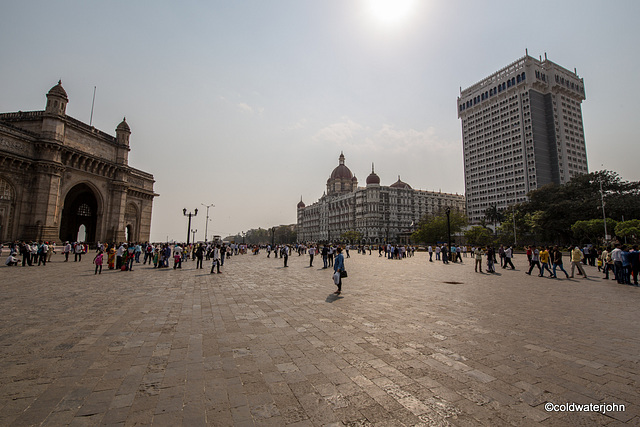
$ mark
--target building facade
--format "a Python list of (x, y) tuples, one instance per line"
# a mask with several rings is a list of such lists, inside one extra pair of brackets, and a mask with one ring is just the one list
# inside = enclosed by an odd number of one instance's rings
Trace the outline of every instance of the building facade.
[(340, 154), (339, 165), (334, 169), (326, 183), (327, 190), (319, 200), (307, 207), (301, 199), (297, 206), (297, 220), (298, 242), (327, 242), (339, 240), (343, 233), (350, 231), (359, 232), (362, 236), (362, 241), (368, 244), (399, 242), (417, 228), (418, 223), (425, 215), (434, 214), (447, 207), (464, 211), (465, 207), (465, 199), (463, 195), (419, 190), (414, 189), (398, 177), (398, 181), (389, 186), (380, 186), (380, 179), (373, 168), (366, 180), (366, 187), (358, 187), (357, 179), (345, 164), (345, 156)]
[(0, 121), (0, 242), (18, 240), (75, 241), (79, 239), (87, 242), (110, 241), (145, 241), (149, 239), (154, 191), (154, 180), (151, 174), (132, 168), (128, 164), (130, 128), (125, 119), (116, 128), (115, 137), (66, 115), (67, 94), (60, 82), (48, 92), (45, 110), (40, 111), (1, 113)]
[(458, 98), (458, 116), (461, 120), (464, 152), (465, 190), (468, 217), (471, 223), (476, 223), (485, 217), (486, 209), (494, 206), (501, 210), (513, 204), (526, 201), (529, 192), (549, 183), (562, 184), (579, 174), (588, 173), (585, 141), (581, 109), (581, 103), (586, 99), (583, 79), (578, 76), (576, 71), (570, 71), (544, 58), (536, 59), (527, 55), (461, 92)]

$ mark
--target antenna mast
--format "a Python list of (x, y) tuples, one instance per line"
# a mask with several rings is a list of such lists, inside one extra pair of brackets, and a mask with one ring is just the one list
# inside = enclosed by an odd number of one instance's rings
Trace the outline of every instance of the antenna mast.
[(92, 103), (90, 119), (90, 127), (92, 124), (92, 120), (94, 108), (95, 98), (96, 90), (96, 86), (94, 86), (94, 90)]

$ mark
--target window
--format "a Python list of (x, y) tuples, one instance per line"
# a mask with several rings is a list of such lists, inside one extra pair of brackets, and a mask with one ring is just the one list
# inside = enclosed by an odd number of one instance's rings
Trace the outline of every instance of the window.
[(89, 217), (92, 215), (90, 206), (88, 204), (84, 203), (79, 206), (77, 214), (79, 216)]

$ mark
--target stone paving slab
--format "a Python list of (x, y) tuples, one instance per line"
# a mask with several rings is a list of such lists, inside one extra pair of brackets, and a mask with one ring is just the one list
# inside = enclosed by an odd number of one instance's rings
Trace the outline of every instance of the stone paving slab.
[[(640, 328), (637, 321), (640, 289), (603, 280), (595, 268), (587, 267), (589, 279), (561, 280), (524, 275), (525, 256), (515, 256), (516, 271), (499, 269), (496, 275), (474, 273), (470, 257), (462, 264), (428, 263), (426, 253), (400, 261), (351, 253), (341, 296), (335, 297), (330, 271), (308, 266), (308, 257), (293, 255), (284, 269), (281, 260), (259, 255), (236, 256), (226, 262), (222, 274), (209, 274), (208, 269), (196, 270), (191, 260), (178, 270), (136, 265), (133, 272), (108, 271), (96, 276), (89, 261), (63, 263), (60, 255), (45, 267), (0, 267), (0, 425), (119, 425), (400, 426), (509, 426), (640, 425)], [(625, 411), (593, 412), (549, 412), (544, 407), (549, 404), (625, 404)]]

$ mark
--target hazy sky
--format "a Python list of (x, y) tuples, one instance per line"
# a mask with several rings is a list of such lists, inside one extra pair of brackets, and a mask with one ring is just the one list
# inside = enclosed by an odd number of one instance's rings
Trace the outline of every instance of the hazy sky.
[(198, 229), (197, 239), (204, 239), (205, 219), (203, 204), (212, 204), (209, 234), (230, 235), (253, 228), (294, 223), (299, 196), (309, 205), (320, 197), (342, 150), (348, 166), (363, 185), (373, 163), (383, 185), (391, 185), (398, 177), (418, 189), (464, 193), (461, 127), (456, 108), (458, 92), (523, 56), (526, 48), (532, 57), (544, 56), (584, 77), (587, 99), (582, 105), (590, 171), (603, 168), (618, 171), (625, 180), (640, 180), (635, 124), (640, 116), (640, 96), (637, 18), (640, 14), (639, 1), (514, 1), (390, 0), (391, 8), (376, 12), (374, 0), (134, 1), (22, 1), (4, 2), (0, 19), (0, 112), (44, 110), (46, 92), (61, 79), (70, 99), (66, 114), (89, 123), (94, 85), (97, 89), (93, 125), (113, 135), (124, 115), (132, 129), (129, 165), (153, 174), (156, 180), (151, 239), (186, 239), (187, 221), (181, 209), (201, 209), (191, 228)]

